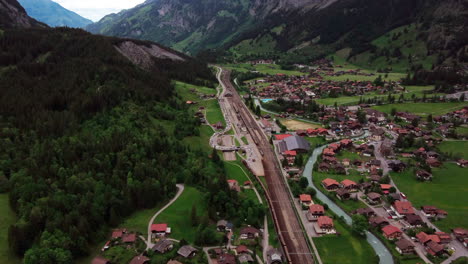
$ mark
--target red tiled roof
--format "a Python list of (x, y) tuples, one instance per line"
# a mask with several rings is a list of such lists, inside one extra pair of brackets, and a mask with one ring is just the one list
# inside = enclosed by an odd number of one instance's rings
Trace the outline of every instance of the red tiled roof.
[(399, 214), (404, 214), (402, 215), (409, 214), (415, 214), (415, 212), (412, 206), (411, 202), (405, 201), (396, 201), (395, 200), (394, 207)]
[(309, 212), (312, 213), (324, 213), (325, 210), (323, 206), (318, 204), (314, 204), (310, 206), (309, 207)]
[(324, 225), (330, 226), (334, 226), (333, 221), (334, 220), (327, 216), (320, 216), (317, 221), (318, 221), (319, 228), (320, 227)]
[(353, 185), (357, 185), (355, 182), (348, 179), (343, 180), (341, 183), (342, 184), (346, 187), (352, 186)]
[(236, 251), (238, 254), (246, 252), (248, 252), (248, 250), (247, 246), (243, 245), (239, 245), (236, 249)]
[(389, 184), (380, 184), (380, 188), (383, 190), (387, 190), (391, 188), (393, 186)]
[(275, 135), (275, 139), (278, 140), (282, 140), (284, 139), (293, 136), (290, 134), (278, 134), (280, 135)]
[(282, 154), (292, 156), (296, 156), (297, 154), (297, 152), (295, 151), (286, 151)]
[(340, 184), (336, 181), (336, 180), (328, 178), (326, 180), (325, 178), (322, 182), (326, 186), (335, 185), (333, 184), (338, 185)]
[(311, 202), (312, 200), (311, 195), (307, 194), (301, 194), (299, 198), (301, 202)]
[(383, 233), (387, 236), (389, 236), (396, 233), (402, 233), (402, 231), (398, 228), (394, 226), (390, 225), (388, 225), (382, 228)]
[(126, 234), (122, 237), (122, 241), (125, 243), (132, 243), (136, 241), (136, 234), (134, 233), (130, 233), (132, 234)]
[(166, 232), (168, 225), (165, 223), (161, 224), (152, 224), (151, 229), (152, 232)]

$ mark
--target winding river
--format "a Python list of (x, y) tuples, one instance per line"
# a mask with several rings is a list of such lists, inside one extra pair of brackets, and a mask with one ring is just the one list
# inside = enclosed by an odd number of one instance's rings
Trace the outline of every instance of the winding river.
[[(326, 146), (322, 146), (315, 149), (314, 150), (305, 167), (303, 176), (309, 180), (309, 185), (317, 191), (316, 197), (328, 205), (329, 209), (333, 212), (340, 217), (343, 216), (347, 224), (351, 225), (352, 221), (351, 217), (317, 188), (312, 181), (314, 164), (316, 163), (318, 157)], [(394, 262), (391, 254), (380, 240), (374, 235), (366, 230), (366, 238), (368, 242), (372, 247), (380, 259), (380, 264), (394, 264)], [(368, 130), (364, 135), (354, 139), (360, 139), (368, 136)]]

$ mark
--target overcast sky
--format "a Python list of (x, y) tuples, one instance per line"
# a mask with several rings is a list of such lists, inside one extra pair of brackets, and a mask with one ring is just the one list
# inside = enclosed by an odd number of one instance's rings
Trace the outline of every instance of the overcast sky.
[(53, 0), (61, 5), (66, 8), (75, 12), (84, 17), (95, 21), (99, 20), (106, 15), (112, 13), (116, 13), (124, 9), (128, 9), (133, 7), (139, 4), (144, 2), (146, 0)]

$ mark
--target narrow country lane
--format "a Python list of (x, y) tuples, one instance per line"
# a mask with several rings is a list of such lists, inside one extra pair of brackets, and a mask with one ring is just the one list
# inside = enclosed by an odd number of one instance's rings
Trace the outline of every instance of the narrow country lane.
[(148, 228), (147, 232), (148, 232), (146, 244), (147, 244), (147, 249), (149, 249), (153, 247), (154, 245), (151, 241), (151, 226), (154, 222), (154, 221), (157, 217), (159, 215), (166, 209), (176, 201), (184, 191), (185, 187), (183, 184), (177, 184), (178, 191), (174, 198), (169, 201), (166, 205), (157, 212), (155, 213), (151, 219), (148, 224)]

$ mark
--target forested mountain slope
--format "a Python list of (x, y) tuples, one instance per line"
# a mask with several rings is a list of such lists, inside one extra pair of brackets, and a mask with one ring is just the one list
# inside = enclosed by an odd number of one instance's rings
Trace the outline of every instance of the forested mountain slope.
[(69, 10), (63, 7), (57, 3), (53, 1), (49, 0), (20, 0), (19, 2), (25, 9), (28, 15), (48, 25), (53, 27), (60, 26), (65, 26), (77, 28), (81, 28), (87, 25), (92, 23), (92, 21), (88, 19), (82, 17), (76, 13)]
[[(176, 191), (175, 182), (187, 182), (205, 191), (207, 202), (223, 216), (226, 204), (236, 204), (236, 197), (231, 197), (221, 165), (208, 158), (206, 154), (191, 150), (180, 141), (185, 137), (198, 135), (198, 120), (188, 114), (186, 105), (174, 91), (173, 80), (211, 85), (215, 79), (206, 65), (184, 55), (150, 42), (94, 36), (82, 30), (65, 28), (38, 29), (3, 28), (0, 35), (0, 192), (9, 192), (10, 204), (19, 219), (8, 229), (9, 247), (28, 264), (73, 263), (74, 259), (89, 253), (89, 244), (107, 235), (108, 228), (118, 225), (124, 217), (139, 209), (153, 207), (158, 203), (169, 199)], [(214, 198), (221, 194), (224, 199)]]

